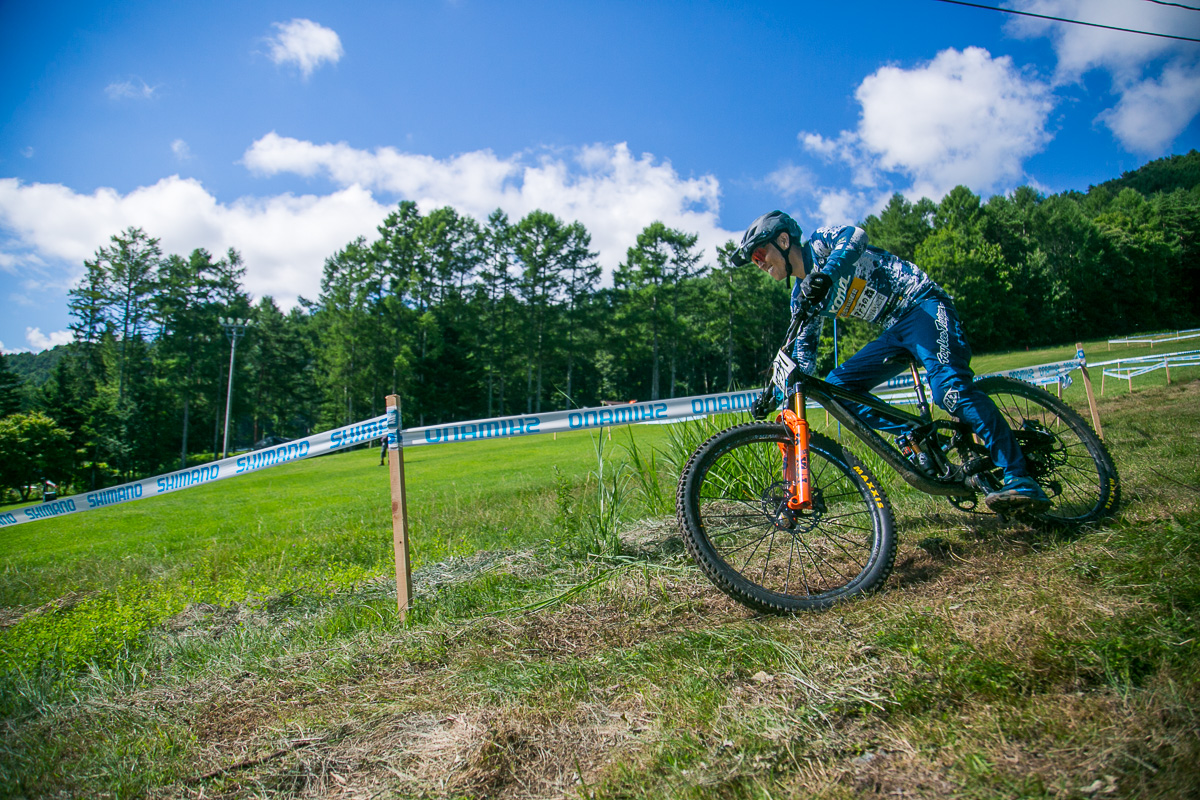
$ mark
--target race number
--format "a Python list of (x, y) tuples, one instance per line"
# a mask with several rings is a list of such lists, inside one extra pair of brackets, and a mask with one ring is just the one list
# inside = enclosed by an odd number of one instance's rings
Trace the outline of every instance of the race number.
[(775, 358), (773, 365), (773, 376), (772, 380), (775, 386), (786, 396), (788, 388), (787, 384), (790, 377), (793, 372), (797, 367), (797, 363), (782, 350), (779, 350)]

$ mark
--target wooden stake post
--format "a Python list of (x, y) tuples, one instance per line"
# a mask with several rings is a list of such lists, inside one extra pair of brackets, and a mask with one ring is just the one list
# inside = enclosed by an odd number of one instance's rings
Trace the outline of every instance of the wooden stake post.
[(398, 609), (402, 622), (411, 606), (412, 582), (409, 554), (409, 535), (407, 518), (406, 495), (402, 446), (399, 436), (399, 397), (390, 394), (386, 399), (388, 434), (388, 454), (397, 594)]
[(1082, 343), (1077, 343), (1077, 356), (1080, 360), (1080, 364), (1093, 425), (1097, 435), (1103, 442), (1103, 434), (1091, 382), (1083, 352)]

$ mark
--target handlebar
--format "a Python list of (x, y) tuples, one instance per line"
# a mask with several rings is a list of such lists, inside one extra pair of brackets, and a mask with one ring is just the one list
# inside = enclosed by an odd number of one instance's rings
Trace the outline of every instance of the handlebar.
[(798, 308), (792, 315), (781, 349), (788, 348), (795, 340), (801, 328), (806, 324), (816, 315), (818, 308), (816, 304), (801, 296)]
[[(803, 326), (814, 317), (819, 309), (817, 304), (806, 298), (801, 297), (798, 307), (791, 317), (781, 350), (789, 349)], [(774, 386), (769, 381), (752, 408), (752, 415), (757, 419), (763, 419), (775, 407), (776, 401)]]

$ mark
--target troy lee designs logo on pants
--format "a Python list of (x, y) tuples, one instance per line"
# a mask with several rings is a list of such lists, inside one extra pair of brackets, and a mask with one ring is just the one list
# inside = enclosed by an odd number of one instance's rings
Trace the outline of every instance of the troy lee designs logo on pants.
[(944, 305), (939, 302), (935, 323), (938, 330), (938, 351), (937, 358), (940, 364), (948, 364), (950, 361), (949, 342), (949, 327), (948, 314)]

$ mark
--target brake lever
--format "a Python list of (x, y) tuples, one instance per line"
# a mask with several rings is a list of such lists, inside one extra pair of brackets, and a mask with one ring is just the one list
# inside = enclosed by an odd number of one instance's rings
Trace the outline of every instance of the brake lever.
[(751, 413), (754, 419), (759, 420), (765, 419), (768, 414), (774, 409), (776, 402), (775, 394), (773, 385), (768, 385), (762, 392), (758, 398), (752, 406)]

